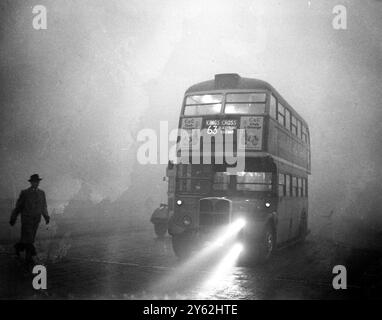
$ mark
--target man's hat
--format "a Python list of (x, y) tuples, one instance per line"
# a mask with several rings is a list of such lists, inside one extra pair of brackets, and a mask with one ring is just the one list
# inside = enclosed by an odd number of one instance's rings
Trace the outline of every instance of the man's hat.
[(40, 178), (38, 174), (34, 174), (32, 175), (31, 175), (29, 180), (27, 180), (31, 182), (34, 181), (39, 181), (43, 179), (41, 178)]

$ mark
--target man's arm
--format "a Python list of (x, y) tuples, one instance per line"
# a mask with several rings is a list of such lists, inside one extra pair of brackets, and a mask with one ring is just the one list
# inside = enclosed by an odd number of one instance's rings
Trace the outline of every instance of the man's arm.
[(42, 191), (43, 197), (43, 203), (42, 214), (45, 220), (46, 224), (49, 224), (50, 219), (47, 208), (47, 203), (45, 193), (46, 192)]
[(10, 224), (13, 226), (16, 223), (18, 215), (20, 214), (23, 209), (24, 203), (24, 193), (22, 190), (21, 192), (16, 203), (16, 205), (11, 214), (10, 220)]

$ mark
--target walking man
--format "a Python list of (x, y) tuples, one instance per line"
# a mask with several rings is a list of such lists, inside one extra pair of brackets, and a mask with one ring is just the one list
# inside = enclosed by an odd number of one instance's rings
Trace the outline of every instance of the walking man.
[(44, 191), (38, 189), (39, 184), (42, 179), (40, 178), (38, 174), (33, 174), (28, 181), (30, 182), (31, 186), (29, 189), (22, 190), (17, 201), (16, 206), (12, 212), (10, 219), (10, 225), (14, 227), (19, 213), (21, 216), (21, 240), (15, 245), (16, 255), (19, 256), (21, 252), (25, 250), (25, 258), (27, 263), (33, 263), (33, 258), (36, 254), (34, 243), (37, 230), (42, 216), (44, 217), (46, 224), (49, 224), (50, 217), (48, 215), (46, 199)]

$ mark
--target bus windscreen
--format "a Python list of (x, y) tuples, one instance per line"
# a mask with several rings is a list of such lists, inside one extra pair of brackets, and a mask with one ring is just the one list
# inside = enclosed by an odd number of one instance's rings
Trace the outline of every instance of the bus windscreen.
[(265, 112), (266, 93), (232, 93), (227, 95), (226, 99), (225, 112), (227, 114), (264, 114)]
[(237, 190), (248, 191), (272, 191), (272, 173), (268, 172), (243, 172), (237, 174)]
[(272, 173), (270, 172), (257, 171), (251, 172), (239, 172), (235, 175), (229, 173), (225, 171), (218, 171), (222, 168), (218, 166), (210, 165), (179, 165), (177, 178), (178, 192), (182, 193), (197, 194), (209, 194), (212, 189), (216, 191), (227, 191), (231, 188), (231, 192), (249, 192), (253, 191), (262, 192), (272, 192)]
[(219, 114), (221, 111), (223, 95), (219, 94), (206, 94), (204, 95), (195, 95), (187, 96), (185, 104), (184, 115), (188, 116), (203, 115)]

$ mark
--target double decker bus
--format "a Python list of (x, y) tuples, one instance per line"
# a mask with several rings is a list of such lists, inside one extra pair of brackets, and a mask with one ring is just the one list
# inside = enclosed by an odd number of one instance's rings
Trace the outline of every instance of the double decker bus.
[[(288, 243), (305, 238), (308, 232), (308, 176), (311, 170), (310, 139), (308, 124), (271, 85), (264, 81), (241, 77), (237, 74), (217, 74), (214, 79), (193, 85), (185, 93), (179, 123), (179, 129), (190, 134), (185, 140), (178, 137), (179, 150), (177, 162), (172, 168), (173, 172), (174, 191), (169, 202), (170, 219), (168, 232), (172, 237), (173, 250), (177, 256), (182, 257), (189, 255), (203, 236), (231, 224), (240, 219), (245, 221), (245, 225), (241, 226), (238, 236), (243, 243), (247, 253), (261, 261), (267, 260), (275, 249)], [(225, 160), (217, 159), (218, 151), (226, 152), (225, 147), (221, 146), (230, 135), (233, 142), (233, 151), (238, 155), (239, 145), (244, 149), (244, 165), (236, 171), (231, 171), (233, 165)], [(206, 135), (211, 136), (209, 148), (200, 141), (206, 140)], [(187, 148), (190, 153), (187, 159), (179, 154)], [(196, 151), (192, 147), (195, 143), (201, 145), (196, 156)], [(207, 152), (212, 158), (208, 161), (203, 161)], [(197, 129), (203, 130), (204, 134), (194, 135)], [(239, 131), (244, 133), (243, 138), (238, 138)], [(217, 139), (218, 133), (223, 134), (223, 139)]]

